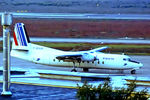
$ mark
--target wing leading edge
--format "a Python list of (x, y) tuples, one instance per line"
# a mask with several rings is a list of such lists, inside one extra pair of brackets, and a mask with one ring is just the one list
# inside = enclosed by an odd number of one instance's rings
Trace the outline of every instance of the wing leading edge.
[(99, 52), (104, 50), (108, 48), (108, 46), (103, 46), (105, 47), (101, 47), (94, 49), (87, 51), (89, 52)]

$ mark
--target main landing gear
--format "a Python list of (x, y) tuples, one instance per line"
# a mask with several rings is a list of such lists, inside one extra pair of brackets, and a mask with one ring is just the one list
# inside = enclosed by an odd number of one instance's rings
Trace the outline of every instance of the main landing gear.
[(75, 64), (75, 62), (73, 62), (73, 70), (72, 68), (71, 72), (77, 72)]

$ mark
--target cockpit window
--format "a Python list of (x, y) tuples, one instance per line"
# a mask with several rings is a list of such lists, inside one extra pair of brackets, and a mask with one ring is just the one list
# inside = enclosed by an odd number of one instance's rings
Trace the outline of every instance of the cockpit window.
[(128, 62), (138, 63), (139, 65), (139, 62), (131, 60), (130, 58), (123, 58), (124, 61), (130, 61)]
[(131, 60), (132, 59), (128, 59), (129, 62), (138, 63), (139, 65), (139, 62)]

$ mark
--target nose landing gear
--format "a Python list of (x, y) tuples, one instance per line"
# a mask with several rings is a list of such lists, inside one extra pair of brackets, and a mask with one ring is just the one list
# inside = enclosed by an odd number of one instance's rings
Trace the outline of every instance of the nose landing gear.
[(131, 74), (135, 74), (136, 72), (136, 70), (134, 68), (132, 71), (131, 69)]

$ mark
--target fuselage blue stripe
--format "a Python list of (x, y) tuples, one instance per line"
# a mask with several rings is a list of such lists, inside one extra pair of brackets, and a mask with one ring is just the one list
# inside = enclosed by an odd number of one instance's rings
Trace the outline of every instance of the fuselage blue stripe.
[(27, 46), (27, 42), (25, 38), (25, 34), (22, 27), (23, 26), (19, 27), (21, 32), (21, 35), (23, 40), (24, 46)]

